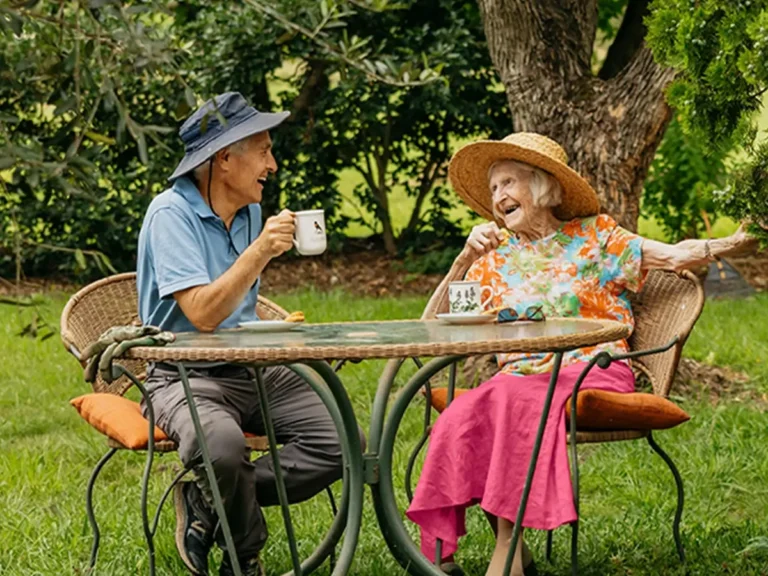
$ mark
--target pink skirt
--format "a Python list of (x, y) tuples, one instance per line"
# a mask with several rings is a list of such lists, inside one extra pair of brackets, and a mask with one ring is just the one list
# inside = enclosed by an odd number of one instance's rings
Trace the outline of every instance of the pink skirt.
[[(465, 512), (470, 505), (479, 504), (486, 512), (515, 522), (551, 374), (515, 376), (500, 373), (475, 389), (458, 397), (437, 419), (432, 432), (424, 466), (407, 517), (421, 527), (421, 551), (434, 562), (436, 539), (443, 539), (442, 556), (446, 557), (456, 551), (459, 537), (465, 534)], [(548, 530), (577, 519), (573, 497), (566, 441), (565, 406), (576, 380), (586, 364), (578, 363), (561, 368), (546, 426), (523, 522), (523, 527)], [(594, 366), (580, 389), (597, 389), (627, 393), (634, 391), (634, 376), (627, 363), (615, 362), (606, 371)]]

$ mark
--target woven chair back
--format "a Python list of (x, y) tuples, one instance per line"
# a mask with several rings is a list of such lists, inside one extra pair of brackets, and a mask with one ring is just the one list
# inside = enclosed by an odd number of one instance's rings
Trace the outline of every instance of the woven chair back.
[[(102, 279), (83, 288), (70, 298), (62, 313), (61, 320), (61, 337), (65, 347), (79, 360), (81, 352), (92, 342), (111, 327), (132, 324), (139, 325), (136, 273), (124, 273)], [(281, 319), (288, 315), (280, 306), (259, 295), (257, 306), (257, 315), (264, 320), (272, 320)], [(108, 384), (99, 377), (92, 385), (94, 392), (103, 392), (122, 395), (131, 387), (131, 381), (124, 377)], [(141, 380), (144, 376), (146, 367), (143, 361), (124, 359), (120, 362)]]

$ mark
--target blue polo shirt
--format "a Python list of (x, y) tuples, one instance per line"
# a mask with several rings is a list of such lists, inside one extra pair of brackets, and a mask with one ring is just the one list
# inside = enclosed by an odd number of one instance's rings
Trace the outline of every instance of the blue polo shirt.
[[(137, 277), (140, 320), (146, 325), (152, 325), (174, 332), (196, 331), (194, 327), (183, 313), (173, 297), (175, 292), (196, 286), (210, 284), (231, 267), (238, 257), (232, 247), (223, 222), (204, 201), (194, 182), (185, 176), (175, 180), (171, 188), (158, 195), (151, 203), (145, 216), (139, 236), (138, 248)], [(259, 204), (252, 204), (238, 211), (232, 223), (230, 234), (235, 248), (240, 254), (261, 232), (261, 209)], [(255, 310), (260, 282), (257, 281), (237, 309), (220, 324), (218, 328), (235, 328), (240, 321), (258, 320)], [(248, 217), (250, 213), (251, 237), (248, 237)]]

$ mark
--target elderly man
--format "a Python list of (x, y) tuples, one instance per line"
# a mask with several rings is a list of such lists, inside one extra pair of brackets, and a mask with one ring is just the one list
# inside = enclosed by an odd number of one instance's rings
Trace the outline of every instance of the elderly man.
[[(289, 113), (262, 113), (249, 106), (239, 93), (227, 93), (205, 103), (179, 129), (186, 154), (170, 178), (171, 187), (156, 197), (148, 208), (139, 237), (138, 260), (139, 309), (142, 322), (175, 332), (190, 331), (208, 332), (237, 326), (239, 322), (257, 319), (255, 310), (261, 273), (270, 261), (293, 247), (294, 215), (288, 209), (262, 223), (260, 203), (265, 180), (277, 170), (269, 132), (285, 120)], [(259, 554), (267, 538), (267, 527), (260, 507), (278, 504), (275, 476), (268, 458), (251, 461), (242, 432), (265, 433), (251, 371), (233, 364), (190, 371), (190, 382), (233, 536), (237, 557), (245, 575), (263, 575)], [(342, 476), (342, 452), (333, 421), (320, 399), (301, 378), (282, 366), (264, 369), (264, 379), (278, 440), (283, 446), (280, 457), (290, 501), (296, 502), (308, 499)], [(197, 481), (178, 484), (175, 494), (177, 520), (176, 543), (183, 562), (194, 575), (208, 575), (208, 554), (215, 539), (224, 548), (204, 474), (197, 473)], [(158, 426), (177, 442), (183, 463), (200, 466), (200, 451), (178, 372), (170, 365), (157, 364), (149, 366), (146, 386), (154, 408)], [(219, 575), (233, 574), (231, 550), (225, 550)]]

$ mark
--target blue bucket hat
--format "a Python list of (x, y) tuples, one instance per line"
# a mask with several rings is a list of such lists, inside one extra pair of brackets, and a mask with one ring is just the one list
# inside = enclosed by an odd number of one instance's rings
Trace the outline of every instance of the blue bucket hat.
[[(205, 103), (186, 120), (179, 130), (179, 134), (185, 146), (185, 155), (168, 180), (174, 180), (190, 172), (202, 164), (219, 151), (237, 142), (255, 134), (269, 130), (281, 124), (290, 114), (286, 111), (274, 113), (260, 112), (248, 105), (244, 97), (238, 92), (226, 92)], [(222, 116), (225, 122), (220, 121)]]

